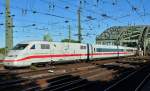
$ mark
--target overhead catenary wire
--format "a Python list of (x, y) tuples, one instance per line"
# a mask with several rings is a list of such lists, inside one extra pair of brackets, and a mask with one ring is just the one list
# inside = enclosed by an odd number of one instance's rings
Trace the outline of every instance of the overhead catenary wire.
[[(61, 18), (65, 18), (65, 17), (52, 14), (41, 12), (33, 10), (26, 10), (29, 11), (35, 14), (36, 13), (40, 13), (41, 14), (53, 16)], [(113, 20), (118, 20), (115, 18), (113, 19), (112, 17)], [(18, 9), (22, 9), (17, 7), (16, 7)], [(110, 16), (109, 18), (111, 18)], [(14, 8), (14, 7), (13, 6), (13, 8)]]
[(126, 0), (129, 5), (132, 9), (132, 10), (136, 12), (136, 13), (142, 21), (143, 22), (144, 22), (144, 18), (143, 20), (142, 16), (138, 11), (139, 8), (134, 6), (134, 4), (133, 6), (129, 0)]
[[(40, 14), (52, 16), (59, 18), (62, 18), (67, 20), (67, 17), (69, 20), (69, 22), (76, 21), (76, 19), (69, 19), (68, 17), (61, 16), (55, 14), (51, 14), (47, 12), (41, 12), (36, 10), (32, 10), (26, 9), (25, 10), (30, 12), (31, 13), (36, 14)], [(22, 10), (22, 8), (15, 6), (17, 7), (11, 6), (12, 9), (15, 9)], [(4, 4), (3, 5), (4, 7)], [(63, 23), (63, 22), (62, 21), (62, 23)]]
[[(27, 6), (28, 7), (23, 8), (29, 12), (31, 14), (40, 15), (38, 16), (42, 15), (51, 16), (56, 18), (63, 19), (59, 22), (55, 22), (49, 23), (40, 21), (36, 21), (30, 22), (33, 20), (26, 20), (26, 19), (23, 21), (21, 21), (27, 23), (24, 25), (34, 24), (39, 25), (43, 25), (48, 26), (53, 25), (62, 24), (62, 25), (66, 23), (66, 21), (72, 22), (76, 23), (75, 22), (78, 20), (73, 17), (70, 17), (56, 14), (48, 12), (42, 11), (42, 12), (38, 10), (33, 7), (29, 7), (32, 3), (34, 7), (36, 5), (34, 5), (35, 3), (29, 0), (26, 1), (28, 1)], [(96, 11), (89, 9), (90, 8), (87, 9), (83, 7), (83, 12), (85, 12), (85, 14), (89, 13), (89, 15), (85, 16), (84, 13), (82, 14), (84, 18), (84, 20), (82, 21), (80, 21), (86, 25), (83, 29), (89, 30), (86, 28), (85, 27), (87, 27), (86, 23), (90, 23), (88, 21), (99, 22), (103, 22), (101, 21), (109, 19), (120, 23), (122, 22), (118, 22), (121, 21), (118, 19), (120, 19), (131, 16), (131, 14), (127, 14), (123, 15), (113, 16), (109, 13)], [(56, 7), (63, 10), (69, 11), (70, 13), (74, 13), (74, 14), (76, 13), (75, 10), (76, 9), (78, 5), (76, 5), (73, 3), (70, 4), (72, 5), (68, 8), (67, 6), (66, 8), (58, 5), (56, 3), (55, 6)], [(113, 0), (107, 1), (103, 0), (99, 0), (98, 3), (101, 4), (112, 3), (110, 2), (114, 3), (114, 2), (116, 3), (120, 0)], [(87, 0), (83, 0), (86, 1), (84, 5), (92, 6), (98, 8), (99, 8), (100, 4), (99, 6), (94, 6), (94, 4), (87, 1)], [(22, 8), (23, 7), (19, 7), (14, 5), (10, 7), (13, 9), (18, 10), (20, 10), (21, 12)], [(141, 19), (142, 17), (142, 15), (148, 15), (148, 13), (144, 13), (144, 12), (142, 13), (137, 10), (135, 10), (139, 13), (136, 15), (140, 15)], [(60, 3), (61, 1), (65, 4), (69, 6), (68, 3), (69, 3), (72, 1), (58, 0)], [(17, 15), (16, 13), (14, 19), (14, 21), (19, 21), (19, 20), (17, 17), (16, 19)], [(95, 31), (93, 26), (94, 26), (96, 25), (91, 25), (91, 30), (92, 28), (94, 32)], [(23, 28), (21, 25), (15, 25), (14, 23), (14, 26), (19, 27), (19, 26)], [(124, 22), (123, 20), (122, 24), (124, 24)], [(45, 1), (49, 1), (51, 0), (47, 0)], [(73, 8), (74, 6), (74, 10), (72, 10)], [(71, 10), (69, 9), (70, 7), (71, 9)], [(73, 26), (76, 27), (76, 26), (77, 25)], [(44, 0), (39, 0), (42, 1)], [(130, 5), (133, 6), (135, 5)], [(116, 7), (118, 6), (113, 6)], [(54, 3), (53, 1), (52, 3)], [(2, 15), (4, 15), (3, 13)], [(91, 24), (87, 24), (89, 25)], [(95, 1), (96, 3), (96, 0)], [(100, 19), (101, 18), (103, 19)], [(86, 19), (88, 20), (85, 20)]]
[[(120, 23), (124, 23), (120, 21), (117, 20), (119, 19), (116, 19), (117, 17), (116, 18), (105, 13), (100, 13), (86, 8), (85, 8), (81, 11), (85, 11), (99, 16), (100, 17), (104, 18), (106, 19), (102, 19), (102, 20), (109, 19), (114, 20), (112, 21), (116, 21)], [(62, 0), (58, 0), (61, 1), (63, 3), (65, 3), (70, 4), (69, 2)], [(77, 7), (79, 6), (72, 3), (71, 4), (73, 7)], [(108, 16), (107, 17), (103, 16), (104, 14)], [(101, 20), (101, 19), (98, 18), (98, 19), (95, 20)], [(89, 6), (89, 3), (88, 4)]]

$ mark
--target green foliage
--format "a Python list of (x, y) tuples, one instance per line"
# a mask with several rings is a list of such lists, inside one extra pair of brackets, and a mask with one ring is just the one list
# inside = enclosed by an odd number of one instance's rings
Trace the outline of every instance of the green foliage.
[(43, 36), (43, 40), (46, 41), (52, 42), (53, 41), (49, 34), (48, 33)]
[(5, 48), (0, 48), (0, 54), (5, 54)]
[(60, 41), (63, 42), (69, 42), (74, 43), (78, 43), (80, 42), (72, 39), (71, 40), (67, 39), (63, 39), (63, 40)]

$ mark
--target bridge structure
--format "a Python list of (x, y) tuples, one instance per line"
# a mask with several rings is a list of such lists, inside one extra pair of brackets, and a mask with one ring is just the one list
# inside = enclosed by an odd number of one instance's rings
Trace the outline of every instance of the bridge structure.
[(96, 38), (96, 42), (97, 44), (108, 45), (114, 45), (118, 46), (118, 45), (130, 47), (134, 47), (138, 48), (140, 56), (141, 55), (147, 55), (149, 54), (150, 46), (150, 25), (139, 25), (135, 26), (114, 26), (107, 29), (105, 31), (99, 35), (98, 34)]

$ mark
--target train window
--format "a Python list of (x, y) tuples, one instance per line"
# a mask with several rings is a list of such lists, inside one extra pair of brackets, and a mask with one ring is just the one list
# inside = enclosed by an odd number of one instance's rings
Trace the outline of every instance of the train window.
[(21, 50), (25, 49), (28, 45), (29, 44), (18, 44), (11, 50)]
[(86, 46), (82, 46), (81, 44), (80, 49), (86, 49)]
[(133, 50), (131, 49), (127, 49), (128, 52), (133, 52)]
[(101, 48), (96, 48), (96, 52), (114, 52), (123, 51), (123, 49), (113, 49)]
[(48, 44), (41, 44), (41, 49), (50, 49), (50, 45)]
[(96, 48), (96, 52), (102, 52), (102, 48)]
[(35, 49), (35, 45), (34, 44), (31, 48), (31, 49)]

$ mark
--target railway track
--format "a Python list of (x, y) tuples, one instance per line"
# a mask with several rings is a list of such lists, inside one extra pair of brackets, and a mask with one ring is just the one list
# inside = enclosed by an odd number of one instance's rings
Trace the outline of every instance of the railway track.
[[(107, 68), (101, 68), (103, 64), (107, 64), (110, 61), (101, 63), (97, 61), (95, 62), (97, 63), (89, 63), (77, 64), (78, 65), (73, 64), (73, 65), (71, 64), (67, 66), (65, 65), (59, 65), (55, 67), (57, 68), (51, 69), (51, 70), (55, 71), (53, 72), (48, 73), (49, 68), (41, 69), (41, 70), (23, 71), (18, 71), (20, 72), (15, 71), (9, 72), (12, 73), (17, 73), (16, 76), (18, 76), (14, 79), (10, 80), (4, 80), (0, 82), (0, 91), (18, 91), (22, 90), (27, 91), (40, 91), (38, 90), (47, 91), (60, 91), (62, 90), (75, 91), (77, 90), (88, 91), (87, 87), (88, 88), (92, 86), (91, 85), (98, 83), (93, 80), (99, 80), (103, 79), (103, 77), (106, 77), (104, 73), (107, 73), (107, 76), (108, 75), (112, 75), (111, 73), (115, 73), (119, 70), (122, 70), (123, 72), (123, 69), (117, 68), (113, 69), (117, 71), (114, 71), (110, 72), (110, 70), (108, 69), (109, 72), (105, 72)], [(104, 88), (99, 87), (99, 89), (104, 90)], [(40, 74), (43, 76), (36, 76)], [(93, 89), (89, 90), (89, 91), (90, 91)], [(61, 69), (63, 68), (64, 70)], [(125, 71), (124, 74), (126, 73)], [(33, 76), (35, 75), (36, 77)], [(118, 65), (120, 65), (119, 63)], [(101, 79), (99, 79), (100, 77)], [(94, 91), (96, 91), (95, 89)], [(112, 61), (111, 62), (112, 64)], [(43, 74), (45, 75), (42, 75)]]
[(146, 82), (147, 79), (150, 78), (150, 64), (149, 64), (145, 66), (136, 71), (133, 72), (128, 75), (114, 84), (105, 89), (104, 91), (140, 91), (140, 90), (145, 82)]
[[(66, 91), (64, 90), (70, 91), (80, 89), (80, 90), (84, 87), (92, 83), (89, 82), (85, 79), (80, 78), (79, 76), (65, 75), (63, 76), (61, 76), (54, 79), (48, 80), (48, 84), (47, 84), (46, 88), (43, 88), (39, 90), (46, 91)], [(38, 89), (39, 88), (41, 87), (37, 86), (36, 87), (32, 87), (24, 90), (25, 91), (33, 91)]]
[[(94, 86), (90, 86), (98, 83), (96, 82), (98, 81), (90, 81), (86, 79), (89, 78), (89, 79), (96, 76), (99, 76), (100, 74), (95, 74), (95, 72), (98, 73), (99, 70), (99, 72), (103, 70), (101, 70), (97, 68), (93, 68), (95, 69), (90, 70), (87, 72), (82, 73), (81, 72), (80, 77), (78, 75), (74, 75), (79, 73), (73, 73), (73, 75), (69, 75), (61, 76), (60, 77), (48, 80), (48, 82), (45, 86), (45, 88), (41, 88), (38, 86), (36, 86), (30, 87), (24, 90), (25, 91), (34, 91), (38, 89), (44, 91), (89, 91), (93, 90), (91, 88), (95, 89), (94, 88)], [(92, 91), (97, 91), (101, 90), (103, 91), (104, 89), (104, 87), (100, 87), (100, 83), (99, 86), (99, 88)], [(85, 75), (86, 75), (86, 77), (81, 77)], [(88, 88), (90, 87), (90, 89), (86, 89)], [(100, 73), (102, 74), (104, 73)]]
[[(0, 73), (0, 77), (8, 76), (7, 77), (10, 78), (12, 77), (8, 77), (10, 76), (17, 75), (15, 76), (24, 77), (29, 77), (34, 75), (39, 74), (47, 73), (47, 70), (52, 70), (56, 71), (54, 69), (58, 70), (62, 69), (69, 71), (83, 69), (85, 68), (86, 70), (86, 67), (91, 67), (89, 66), (94, 67), (93, 62), (91, 63), (83, 63), (69, 64), (57, 65), (53, 65), (56, 67), (49, 67), (43, 68), (45, 67), (40, 68), (42, 67), (33, 70), (29, 68), (27, 69), (19, 69), (5, 70), (1, 70)], [(101, 61), (103, 62), (98, 64), (98, 65), (106, 63), (107, 63), (110, 61)], [(112, 62), (111, 60), (110, 63), (111, 62)], [(96, 68), (96, 65), (95, 66)]]
[[(78, 73), (82, 72), (81, 73), (85, 71), (87, 72), (89, 70), (98, 69), (97, 66), (93, 65), (95, 66), (87, 66), (83, 67), (83, 66), (79, 68), (73, 69), (71, 69), (73, 70), (65, 73), (57, 74), (50, 75), (46, 77), (47, 76), (43, 77), (34, 79), (15, 79), (6, 81), (0, 82), (1, 86), (0, 85), (0, 90), (5, 91), (9, 91), (11, 88), (11, 90), (16, 89), (13, 91), (20, 91), (15, 88), (19, 87), (21, 87), (17, 89), (22, 89), (27, 86), (30, 86), (30, 87), (28, 87), (31, 91), (31, 87), (32, 86), (28, 84), (30, 84), (36, 82), (37, 79), (42, 79), (42, 81), (44, 77), (44, 80), (49, 80), (53, 78), (54, 78), (54, 79), (58, 77), (59, 79), (60, 77), (62, 81), (62, 77), (66, 76), (65, 77), (67, 76), (65, 75)], [(70, 83), (72, 82), (72, 86), (74, 84), (76, 84), (81, 81), (81, 83), (83, 82), (84, 84), (83, 84), (85, 87), (85, 84), (89, 83), (86, 79), (79, 79), (79, 78), (78, 76), (74, 76), (74, 77), (70, 78), (69, 77), (70, 81), (68, 80), (66, 81), (69, 81), (65, 83), (60, 83), (62, 84), (66, 84), (67, 86), (67, 83), (71, 84)], [(40, 88), (39, 87), (32, 85), (33, 87), (32, 88), (36, 89)], [(82, 86), (77, 86), (73, 89), (77, 88), (76, 89)], [(73, 80), (75, 79), (73, 78), (75, 77), (76, 78), (78, 77), (78, 79)], [(50, 84), (52, 83), (48, 83), (46, 84)], [(72, 81), (74, 81), (76, 81), (74, 82)], [(86, 83), (84, 83), (85, 81)], [(44, 90), (46, 90), (45, 88)]]
[[(85, 66), (87, 67), (82, 67), (75, 69), (74, 69), (71, 71), (63, 73), (53, 74), (45, 76), (39, 77), (33, 78), (35, 79), (31, 78), (30, 79), (28, 78), (29, 79), (25, 78), (20, 78), (22, 79), (18, 78), (12, 80), (8, 80), (0, 82), (0, 86), (1, 84), (0, 89), (2, 91), (10, 91), (10, 89), (13, 90), (14, 88), (14, 91), (21, 91), (16, 89), (18, 87), (21, 87), (17, 89), (23, 89), (27, 86), (30, 86), (31, 87), (30, 83), (31, 84), (32, 84), (36, 82), (38, 82), (36, 81), (40, 79), (43, 80), (49, 80), (54, 78), (55, 79), (61, 78), (65, 76), (66, 78), (66, 75), (73, 73), (77, 73), (83, 71), (91, 69), (93, 69), (96, 67), (94, 66), (88, 66), (90, 67)], [(36, 86), (32, 85), (33, 87), (37, 89)]]
[(24, 70), (14, 70), (10, 71), (12, 70), (8, 70), (1, 72), (0, 73), (0, 78), (1, 76), (0, 80), (3, 80), (1, 79), (2, 77), (4, 81), (10, 79), (16, 79), (22, 77), (22, 78), (26, 78), (27, 76), (27, 78), (32, 75), (36, 75), (41, 73), (41, 74), (45, 72), (46, 73), (48, 69), (49, 71), (49, 68), (41, 68), (43, 69), (34, 70), (30, 70), (28, 69), (27, 71), (27, 69), (23, 71)]

